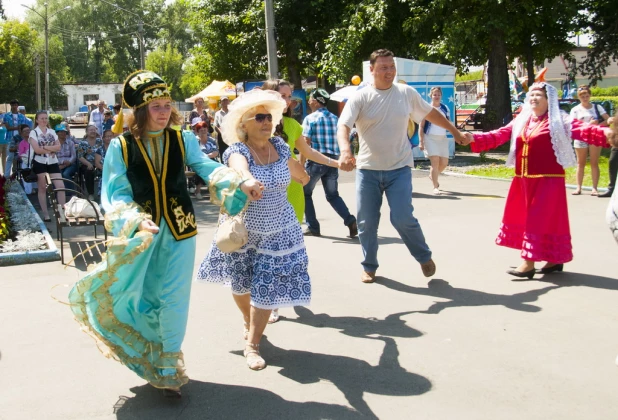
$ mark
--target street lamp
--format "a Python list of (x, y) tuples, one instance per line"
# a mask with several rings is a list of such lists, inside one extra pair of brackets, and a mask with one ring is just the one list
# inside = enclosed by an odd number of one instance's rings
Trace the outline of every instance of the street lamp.
[(144, 35), (144, 31), (143, 27), (144, 23), (141, 16), (136, 13), (121, 7), (116, 4), (109, 2), (105, 0), (99, 0), (120, 10), (135, 16), (138, 18), (138, 33), (140, 53), (140, 66), (143, 70), (145, 66), (145, 56)]
[[(41, 101), (40, 80), (40, 74), (39, 76), (40, 68), (40, 59), (39, 55), (36, 51), (34, 54), (35, 62), (35, 85), (37, 104), (37, 110), (41, 109)], [(14, 35), (11, 35), (12, 38), (26, 46), (29, 47), (31, 46), (30, 43)]]
[(49, 57), (48, 34), (48, 24), (49, 20), (58, 13), (67, 10), (71, 8), (71, 6), (67, 6), (55, 12), (50, 16), (48, 13), (48, 3), (44, 3), (45, 10), (45, 14), (44, 16), (39, 13), (33, 8), (27, 5), (21, 4), (21, 6), (30, 10), (36, 14), (43, 19), (44, 23), (45, 35), (45, 110), (49, 110), (50, 107), (49, 102)]

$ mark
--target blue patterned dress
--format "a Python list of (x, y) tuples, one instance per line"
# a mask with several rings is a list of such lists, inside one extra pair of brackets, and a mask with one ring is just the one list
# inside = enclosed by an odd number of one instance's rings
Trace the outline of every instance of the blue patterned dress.
[(223, 155), (225, 165), (234, 152), (247, 158), (251, 174), (265, 185), (262, 199), (250, 202), (245, 214), (245, 224), (249, 233), (249, 243), (236, 252), (224, 253), (217, 248), (215, 240), (198, 271), (197, 281), (231, 284), (232, 292), (239, 295), (251, 293), (251, 306), (264, 309), (309, 305), (311, 296), (311, 282), (307, 271), (308, 261), (302, 231), (292, 206), (287, 199), (287, 188), (291, 180), (287, 162), (291, 155), (290, 149), (280, 137), (272, 137), (270, 141), (279, 155), (279, 159), (268, 165), (258, 165), (253, 158), (247, 146), (243, 143), (236, 143), (230, 146)]

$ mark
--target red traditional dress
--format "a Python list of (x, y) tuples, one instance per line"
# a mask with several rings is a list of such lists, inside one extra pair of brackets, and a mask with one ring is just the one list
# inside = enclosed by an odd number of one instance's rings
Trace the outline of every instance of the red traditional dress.
[[(515, 150), (515, 174), (508, 195), (501, 227), (496, 241), (498, 245), (521, 250), (522, 259), (533, 261), (545, 261), (557, 264), (569, 262), (573, 259), (565, 186), (565, 172), (563, 166), (558, 163), (551, 139), (547, 113), (540, 117), (532, 116), (526, 123), (521, 134), (517, 136)], [(497, 147), (511, 140), (514, 121), (506, 126), (494, 131), (474, 135), (474, 141), (471, 145), (472, 152), (483, 152)], [(574, 119), (571, 123), (571, 138), (597, 146), (608, 147), (604, 129)]]

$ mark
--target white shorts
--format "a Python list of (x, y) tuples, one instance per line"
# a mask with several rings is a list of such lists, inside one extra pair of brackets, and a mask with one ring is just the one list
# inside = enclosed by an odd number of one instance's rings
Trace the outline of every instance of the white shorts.
[(589, 145), (586, 142), (578, 140), (574, 140), (574, 142), (573, 147), (577, 149), (583, 149), (588, 148)]
[(449, 156), (449, 143), (448, 139), (446, 135), (442, 136), (437, 136), (426, 134), (424, 136), (424, 153), (425, 157), (436, 156), (448, 158)]

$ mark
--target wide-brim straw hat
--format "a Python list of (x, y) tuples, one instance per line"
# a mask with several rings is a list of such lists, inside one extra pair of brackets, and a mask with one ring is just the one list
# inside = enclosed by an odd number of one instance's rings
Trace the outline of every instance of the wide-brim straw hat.
[(229, 145), (238, 142), (242, 142), (245, 140), (244, 135), (244, 131), (239, 127), (243, 116), (252, 109), (257, 107), (264, 106), (273, 117), (272, 127), (273, 135), (277, 125), (278, 125), (282, 118), (286, 103), (278, 92), (267, 90), (255, 89), (244, 93), (237, 97), (229, 106), (229, 111), (224, 118), (221, 128), (222, 137), (224, 142)]

